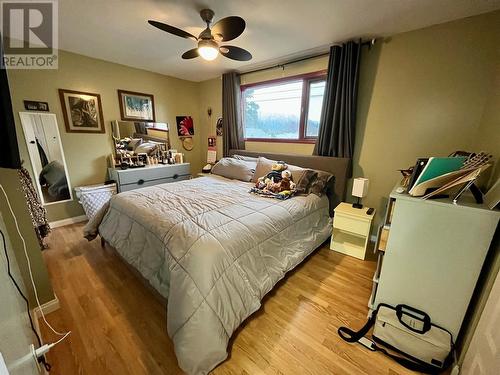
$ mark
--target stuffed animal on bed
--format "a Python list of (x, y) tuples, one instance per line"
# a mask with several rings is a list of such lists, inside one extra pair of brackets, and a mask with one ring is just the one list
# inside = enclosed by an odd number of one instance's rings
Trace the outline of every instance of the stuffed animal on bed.
[(281, 173), (281, 179), (280, 181), (276, 183), (277, 182), (272, 183), (269, 188), (266, 189), (274, 193), (280, 193), (288, 191), (289, 192), (295, 190), (296, 185), (293, 181), (291, 172), (288, 170), (283, 170)]
[(272, 185), (281, 181), (282, 177), (282, 171), (286, 170), (288, 167), (284, 161), (278, 161), (272, 164), (272, 169), (267, 175), (259, 177), (256, 183), (255, 187), (258, 189), (266, 189), (271, 190)]

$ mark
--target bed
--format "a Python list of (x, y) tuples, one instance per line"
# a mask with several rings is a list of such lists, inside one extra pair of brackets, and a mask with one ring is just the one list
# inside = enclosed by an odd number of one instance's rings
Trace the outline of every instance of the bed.
[[(348, 164), (348, 159), (259, 153), (266, 157), (309, 168), (324, 170), (335, 174), (335, 186), (328, 196), (319, 197), (313, 194), (282, 200), (263, 198), (249, 193), (252, 183), (211, 176), (149, 187), (119, 194), (113, 197), (99, 227), (99, 234), (167, 300), (167, 332), (173, 341), (179, 366), (189, 374), (205, 374), (227, 358), (227, 346), (232, 334), (245, 319), (260, 308), (260, 301), (287, 272), (299, 264), (331, 235), (330, 208), (344, 198)], [(239, 155), (256, 156), (252, 152), (238, 151)]]

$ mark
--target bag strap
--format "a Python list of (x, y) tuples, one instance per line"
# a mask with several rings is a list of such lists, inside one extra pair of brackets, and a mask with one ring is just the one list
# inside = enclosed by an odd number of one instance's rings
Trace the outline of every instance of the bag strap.
[(410, 370), (424, 373), (433, 375), (438, 374), (445, 369), (439, 369), (433, 366), (415, 362), (415, 361), (402, 357), (396, 355), (389, 352), (383, 348), (374, 343), (372, 347), (375, 351), (381, 352), (395, 361), (404, 367)]
[[(375, 351), (379, 351), (391, 358), (398, 363), (408, 369), (434, 375), (444, 370), (422, 363), (418, 363), (412, 360), (398, 356), (389, 352), (388, 351), (372, 342), (371, 350)], [(354, 331), (344, 326), (338, 328), (338, 335), (344, 340), (350, 343), (357, 342), (366, 335), (375, 322), (378, 311), (378, 308), (373, 311), (371, 316), (362, 328), (358, 331)]]
[(346, 327), (339, 327), (338, 332), (339, 336), (344, 340), (350, 343), (356, 342), (367, 334), (370, 328), (374, 325), (376, 317), (378, 310), (375, 310), (364, 326), (358, 331), (354, 331)]

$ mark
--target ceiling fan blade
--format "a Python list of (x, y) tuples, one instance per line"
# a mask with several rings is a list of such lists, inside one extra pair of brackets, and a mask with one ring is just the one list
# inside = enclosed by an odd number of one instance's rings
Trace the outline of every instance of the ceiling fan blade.
[(221, 41), (229, 41), (234, 39), (241, 35), (245, 29), (246, 24), (243, 18), (236, 16), (232, 16), (221, 19), (213, 25), (212, 30), (212, 36), (218, 34), (222, 36)]
[(198, 49), (199, 48), (196, 48), (189, 50), (185, 52), (182, 56), (183, 59), (191, 59), (195, 58), (199, 56)]
[(222, 55), (228, 58), (239, 61), (248, 61), (252, 59), (252, 55), (246, 50), (242, 48), (234, 46), (225, 45), (220, 47), (219, 50)]
[(185, 31), (180, 29), (173, 26), (168, 25), (161, 22), (156, 21), (152, 20), (148, 20), (148, 23), (153, 26), (161, 30), (172, 34), (183, 38), (192, 39), (196, 41), (197, 39), (195, 36)]

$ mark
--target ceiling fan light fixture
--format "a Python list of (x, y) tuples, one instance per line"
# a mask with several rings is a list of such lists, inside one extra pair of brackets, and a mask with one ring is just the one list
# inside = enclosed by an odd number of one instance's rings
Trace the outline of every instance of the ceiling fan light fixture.
[(204, 59), (208, 61), (210, 61), (214, 60), (217, 56), (219, 52), (218, 50), (218, 46), (216, 42), (212, 40), (200, 40), (198, 44), (198, 52), (200, 56)]

